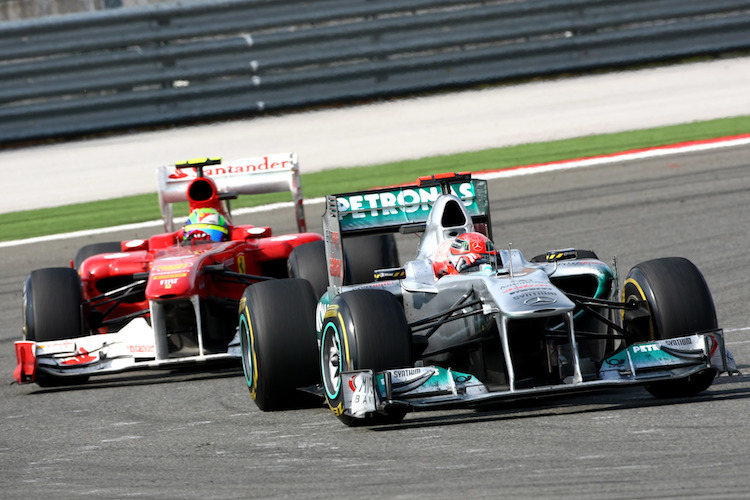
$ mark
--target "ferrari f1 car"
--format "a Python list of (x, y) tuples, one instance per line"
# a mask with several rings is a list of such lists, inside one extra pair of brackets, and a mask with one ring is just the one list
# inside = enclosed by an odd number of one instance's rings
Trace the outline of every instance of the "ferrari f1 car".
[[(15, 343), (17, 362), (14, 377), (19, 383), (38, 382), (41, 386), (84, 382), (90, 375), (146, 368), (167, 368), (214, 361), (233, 360), (239, 364), (239, 343), (236, 336), (238, 302), (247, 285), (269, 279), (286, 277), (290, 254), (298, 246), (311, 242), (323, 243), (320, 235), (306, 232), (296, 154), (278, 154), (223, 163), (220, 158), (194, 160), (158, 168), (159, 198), (166, 232), (145, 239), (91, 244), (81, 248), (69, 267), (39, 269), (30, 273), (23, 286), (24, 340)], [(298, 233), (274, 236), (270, 227), (231, 224), (229, 200), (241, 194), (255, 194), (292, 190)], [(192, 217), (199, 216), (188, 235), (187, 227), (175, 230), (171, 204), (188, 201)], [(215, 231), (219, 238), (208, 237)]]
[[(240, 303), (240, 339), (246, 383), (257, 405), (264, 410), (293, 406), (300, 399), (298, 388), (315, 383), (335, 415), (347, 425), (397, 423), (410, 411), (475, 406), (500, 401), (636, 385), (642, 385), (656, 397), (689, 396), (709, 388), (718, 373), (737, 370), (718, 327), (712, 296), (700, 271), (688, 260), (676, 257), (652, 260), (635, 265), (619, 287), (616, 260), (611, 267), (589, 250), (562, 249), (527, 260), (517, 248), (497, 249), (493, 246), (486, 181), (455, 174), (420, 179), (414, 186), (328, 196), (323, 221), (329, 286), (316, 305), (314, 293), (299, 280), (264, 283), (247, 289)], [(345, 235), (394, 232), (422, 234), (416, 258), (399, 267), (377, 270), (372, 283), (345, 287), (343, 277)], [(291, 308), (309, 313), (292, 319), (284, 312)], [(284, 369), (295, 358), (293, 373)]]

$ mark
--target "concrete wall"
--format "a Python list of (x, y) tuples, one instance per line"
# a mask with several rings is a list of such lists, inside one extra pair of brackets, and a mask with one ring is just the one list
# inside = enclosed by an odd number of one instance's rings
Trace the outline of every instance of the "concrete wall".
[(112, 8), (129, 7), (159, 3), (163, 3), (170, 0), (0, 0), (0, 22), (57, 15), (80, 12)]

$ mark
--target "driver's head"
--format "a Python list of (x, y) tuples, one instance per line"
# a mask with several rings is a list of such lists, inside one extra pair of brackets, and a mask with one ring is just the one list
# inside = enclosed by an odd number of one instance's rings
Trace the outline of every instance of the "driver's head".
[(227, 240), (229, 236), (229, 225), (225, 217), (216, 210), (211, 208), (199, 208), (194, 210), (189, 216), (183, 228), (183, 240), (213, 241), (216, 242)]
[(481, 233), (475, 232), (468, 232), (457, 236), (450, 245), (448, 252), (448, 259), (458, 273), (472, 272), (480, 270), (482, 265), (488, 264), (492, 270), (496, 270), (497, 266), (497, 253), (491, 240)]

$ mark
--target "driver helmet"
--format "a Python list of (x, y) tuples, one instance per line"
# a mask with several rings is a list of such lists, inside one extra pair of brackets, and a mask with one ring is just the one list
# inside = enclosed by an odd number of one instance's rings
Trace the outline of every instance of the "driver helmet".
[(475, 232), (467, 232), (457, 236), (454, 240), (445, 242), (438, 251), (434, 264), (434, 268), (437, 275), (467, 273), (488, 270), (493, 272), (497, 270), (497, 252), (491, 240), (481, 233)]
[(192, 211), (183, 227), (183, 241), (193, 240), (218, 242), (227, 240), (229, 235), (229, 225), (225, 217), (215, 209), (209, 208), (199, 208)]

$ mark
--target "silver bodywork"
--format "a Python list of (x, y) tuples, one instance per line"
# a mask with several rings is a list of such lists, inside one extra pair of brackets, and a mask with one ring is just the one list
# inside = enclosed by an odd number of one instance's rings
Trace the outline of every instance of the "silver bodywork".
[[(687, 377), (712, 367), (719, 372), (736, 370), (725, 348), (721, 329), (682, 338), (647, 342), (626, 347), (621, 335), (616, 335), (616, 311), (603, 305), (619, 293), (615, 271), (597, 258), (582, 257), (544, 262), (526, 260), (520, 251), (510, 248), (499, 251), (500, 267), (470, 274), (436, 277), (431, 258), (441, 243), (476, 228), (466, 208), (467, 201), (445, 192), (434, 201), (424, 225), (421, 242), (415, 259), (404, 264), (400, 279), (353, 286), (341, 286), (341, 281), (330, 275), (329, 292), (322, 298), (318, 308), (318, 341), (327, 308), (335, 296), (355, 289), (378, 288), (391, 293), (400, 299), (413, 338), (421, 336), (421, 351), (414, 366), (381, 371), (341, 369), (341, 386), (344, 392), (343, 414), (360, 418), (395, 407), (418, 409), (483, 403), (487, 401), (645, 383)], [(329, 262), (344, 253), (338, 243), (347, 215), (339, 209), (348, 205), (329, 197), (327, 214), (323, 217)], [(587, 297), (596, 300), (585, 306), (571, 299), (567, 283), (588, 287)]]

